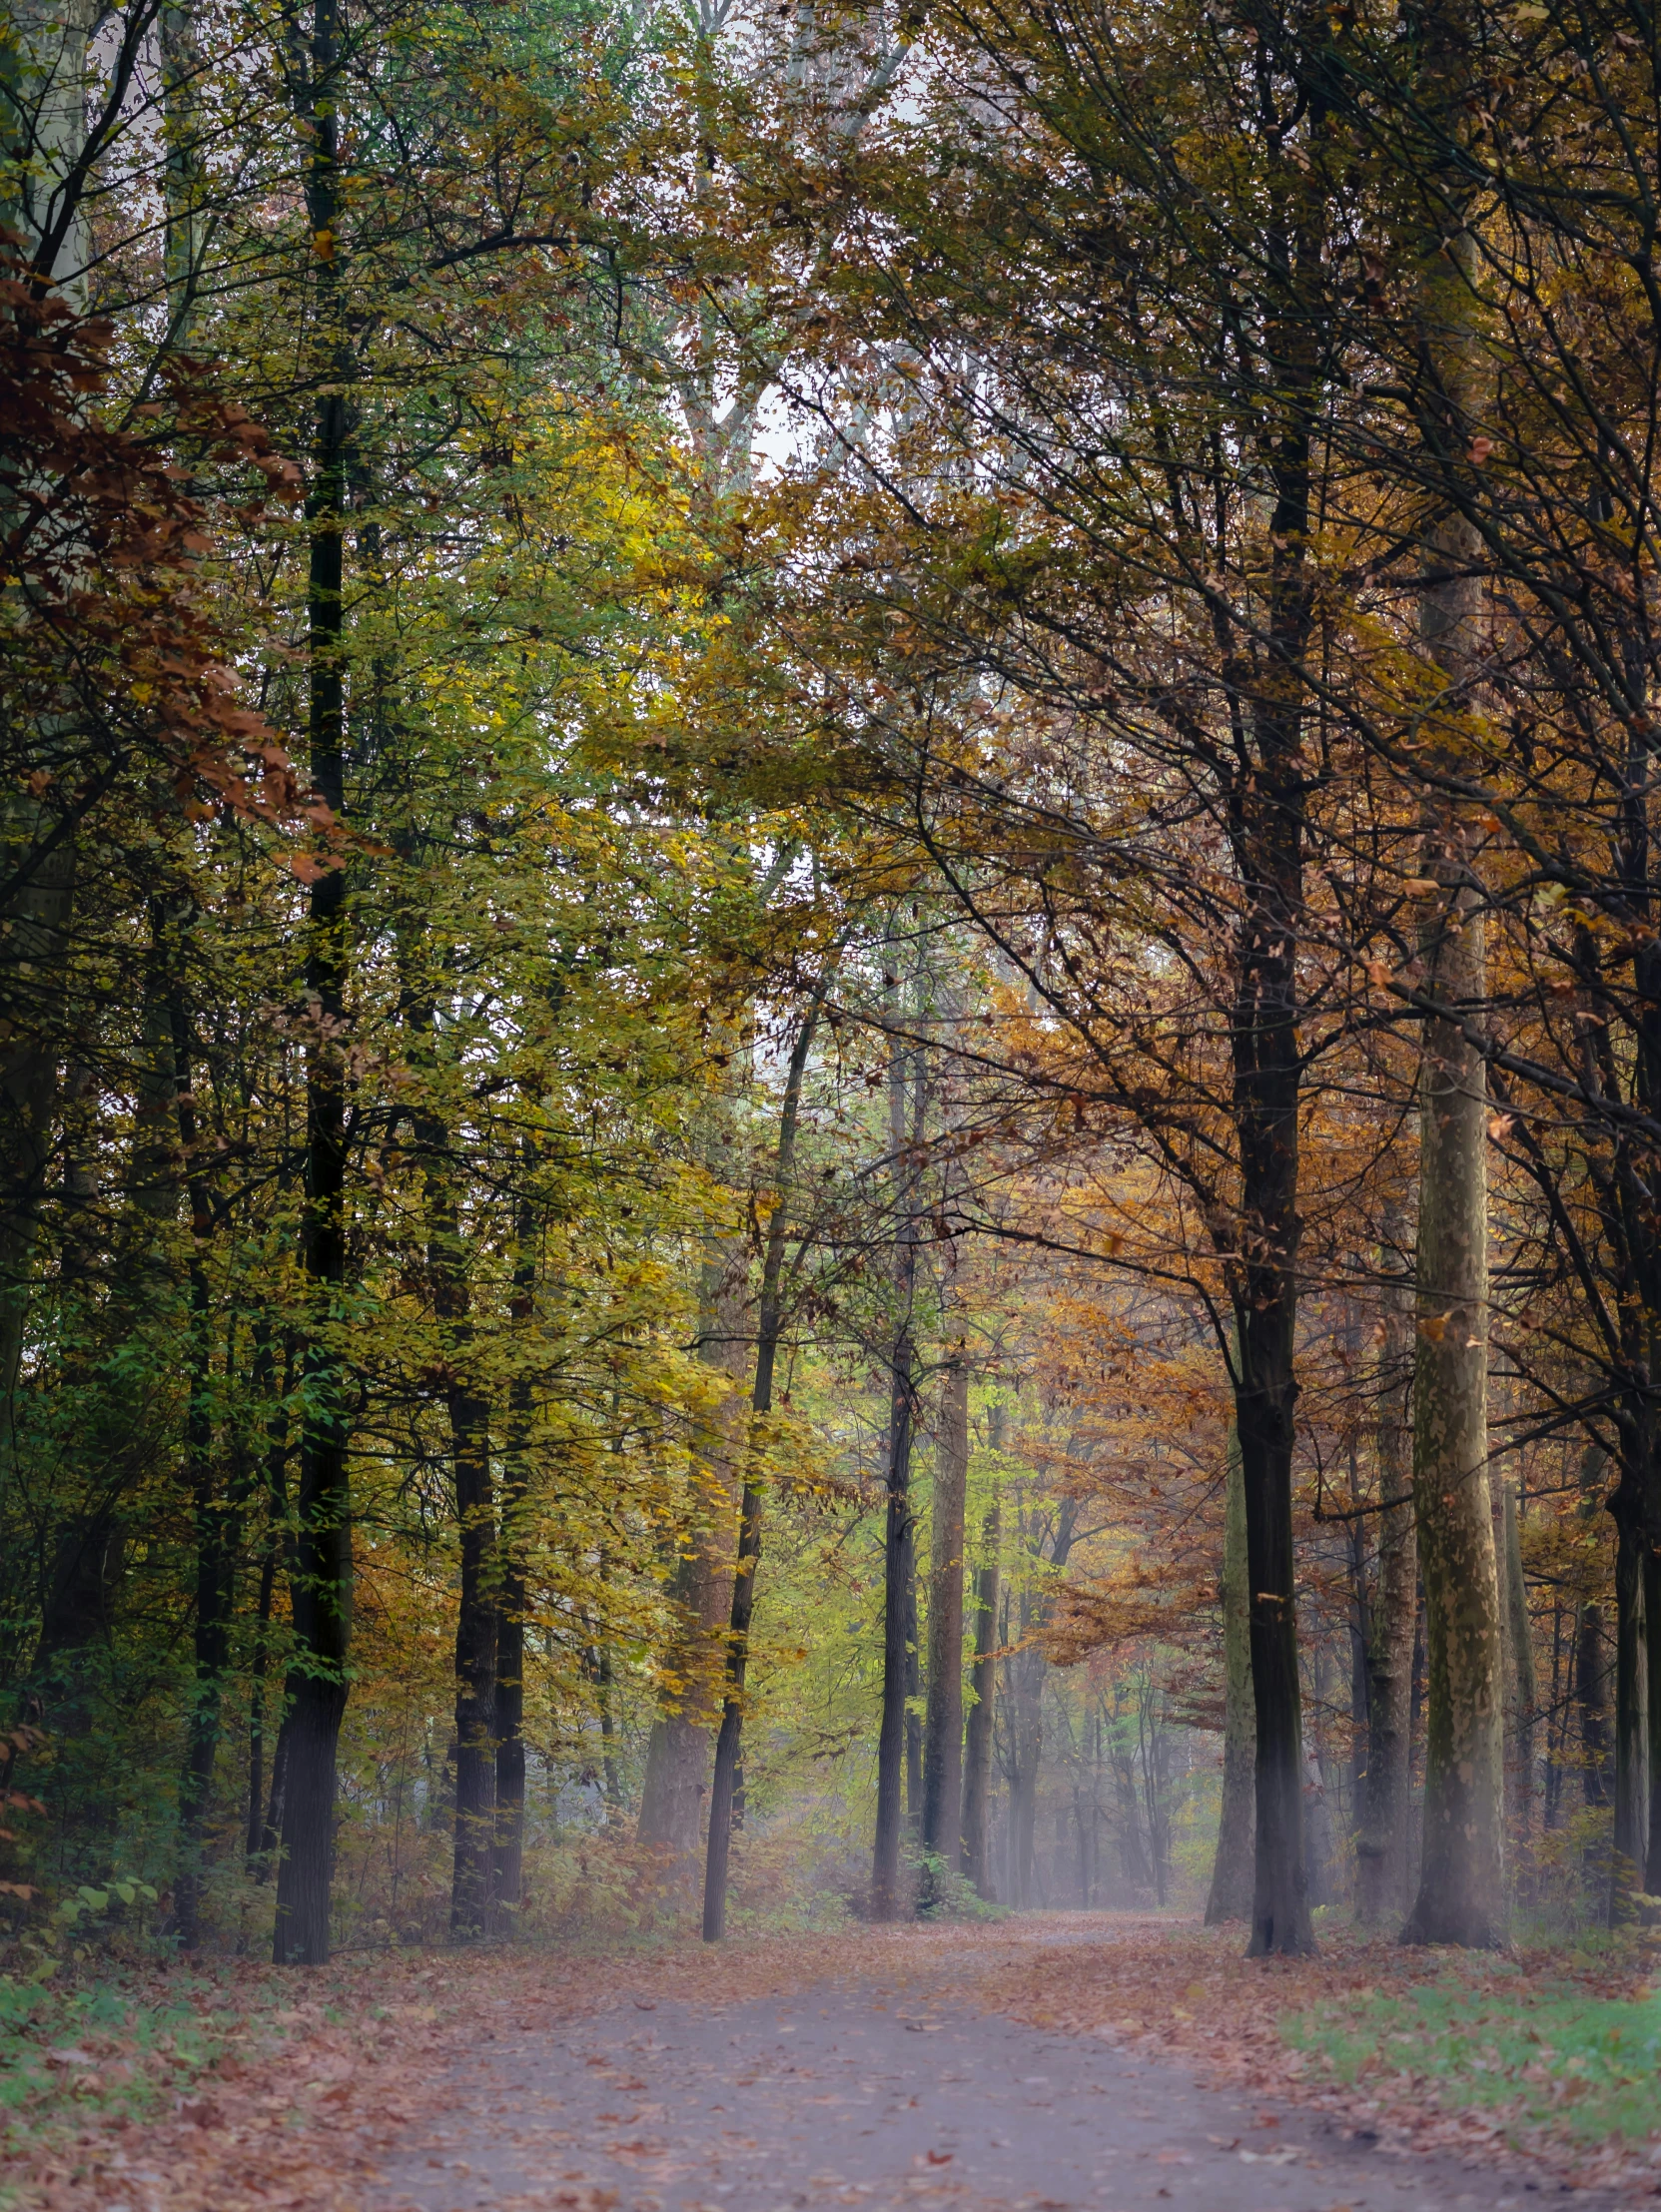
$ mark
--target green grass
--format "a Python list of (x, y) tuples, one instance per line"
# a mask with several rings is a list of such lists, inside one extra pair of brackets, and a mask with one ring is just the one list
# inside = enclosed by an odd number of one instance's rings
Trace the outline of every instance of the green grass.
[(1327, 2060), (1331, 2078), (1349, 2084), (1386, 2086), (1403, 2072), (1428, 2083), (1441, 2107), (1501, 2108), (1510, 2126), (1553, 2125), (1578, 2141), (1661, 2136), (1661, 1993), (1628, 2000), (1601, 1996), (1573, 1975), (1487, 1964), (1476, 1981), (1463, 1961), (1440, 1966), (1427, 1978), (1354, 1990), (1284, 2017), (1281, 2032), (1292, 2046)]
[(36, 2126), (77, 2115), (125, 2113), (136, 2119), (153, 2112), (178, 2092), (187, 2092), (224, 2052), (243, 2024), (240, 2014), (205, 2010), (194, 1984), (188, 1982), (159, 2002), (154, 1987), (141, 1992), (114, 1982), (61, 1990), (0, 1976), (0, 2132), (10, 2125)]

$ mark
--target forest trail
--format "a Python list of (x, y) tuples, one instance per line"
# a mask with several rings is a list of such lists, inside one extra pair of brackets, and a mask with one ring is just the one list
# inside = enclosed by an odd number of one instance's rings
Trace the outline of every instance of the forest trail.
[(1233, 2212), (1498, 2212), (1558, 2193), (1555, 2179), (1438, 2156), (1384, 2153), (1345, 2139), (1331, 2119), (1238, 2089), (1206, 2089), (1179, 2066), (1113, 2047), (1096, 2035), (1048, 2030), (962, 2005), (959, 1976), (934, 1973), (853, 1974), (724, 2006), (636, 1994), (591, 2018), (502, 2036), (454, 2062), (441, 2109), (407, 2133), (383, 2162), (384, 2186), (365, 2202), (382, 2212), (783, 2212), (839, 2205), (967, 2212), (998, 2206), (1026, 2212), (1157, 2212), (1163, 2206)]

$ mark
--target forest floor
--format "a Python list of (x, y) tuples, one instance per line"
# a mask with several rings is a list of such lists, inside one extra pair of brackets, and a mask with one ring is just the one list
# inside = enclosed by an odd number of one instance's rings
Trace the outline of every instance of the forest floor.
[(1480, 1960), (1327, 1934), (1317, 1961), (1245, 1962), (1238, 1929), (1207, 1931), (1171, 1917), (1056, 1913), (961, 1925), (634, 1947), (348, 1956), (305, 1978), (250, 1966), (200, 1967), (49, 1993), (0, 1984), (0, 2205), (98, 2212), (782, 2212), (788, 2207), (1054, 2212), (1500, 2212), (1573, 2189), (1582, 2208), (1642, 2206), (1661, 2193), (1661, 2010), (1645, 1960), (1557, 1949)]

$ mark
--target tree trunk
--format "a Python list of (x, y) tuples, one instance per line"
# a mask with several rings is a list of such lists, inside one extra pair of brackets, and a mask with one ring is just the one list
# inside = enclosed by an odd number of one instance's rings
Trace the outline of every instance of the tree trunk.
[[(1504, 1940), (1502, 1690), (1499, 1599), (1487, 1464), (1487, 1091), (1485, 1062), (1463, 1026), (1481, 1019), (1487, 996), (1483, 896), (1462, 808), (1431, 781), (1425, 801), (1420, 876), (1432, 883), (1419, 940), (1420, 991), (1446, 1012), (1425, 1023), (1421, 1057), (1413, 1488), (1426, 1621), (1426, 1754), (1423, 1848), (1419, 1888), (1402, 1940), (1486, 1947)], [(1479, 282), (1473, 237), (1457, 225), (1467, 186), (1447, 173), (1426, 181), (1415, 284), (1419, 353), (1425, 371), (1419, 415), (1427, 472), (1445, 471), (1447, 455), (1464, 456), (1479, 428), (1488, 378), (1477, 319)], [(1450, 486), (1423, 546), (1418, 597), (1419, 635), (1428, 686), (1420, 738), (1432, 779), (1460, 775), (1470, 756), (1464, 718), (1473, 713), (1483, 670), (1482, 546)], [(1430, 11), (1419, 31), (1420, 94), (1457, 134), (1469, 84), (1471, 44), (1460, 10), (1450, 5)]]
[(960, 1868), (982, 1898), (992, 1901), (997, 1893), (991, 1854), (990, 1812), (997, 1664), (1001, 1529), (1001, 1511), (996, 1495), (983, 1523), (983, 1563), (976, 1576), (975, 1637), (971, 1684), (974, 1700), (968, 1716), (960, 1857)]
[(239, 1504), (247, 1501), (226, 1500), (215, 1493), (213, 1443), (212, 1314), (206, 1255), (213, 1224), (209, 1193), (195, 1161), (198, 1130), (191, 1087), (191, 1041), (185, 1005), (176, 994), (172, 1004), (176, 1111), (190, 1207), (189, 1312), (189, 1377), (186, 1416), (185, 1457), (192, 1498), (197, 1550), (194, 1640), (195, 1682), (180, 1791), (180, 1844), (173, 1917), (182, 1948), (193, 1949), (199, 1940), (203, 1838), (220, 1738), (224, 1687), (229, 1667)]
[(916, 1171), (909, 1153), (922, 1128), (908, 1129), (908, 1119), (920, 1124), (922, 1081), (910, 1081), (910, 1053), (894, 1048), (889, 1065), (889, 1137), (897, 1224), (894, 1281), (895, 1334), (892, 1355), (884, 1567), (884, 1638), (871, 1907), (873, 1920), (891, 1921), (901, 1908), (900, 1847), (907, 1709), (912, 1680), (911, 1598), (914, 1592), (914, 1540), (909, 1488), (915, 1397), (913, 1322), (918, 1227)]
[[(1427, 1024), (1422, 1081), (1413, 1491), (1426, 1616), (1426, 1769), (1421, 1883), (1402, 1940), (1488, 1947), (1503, 1940), (1504, 1899), (1499, 1599), (1486, 1462), (1487, 1309), (1485, 1065), (1454, 1019)], [(1485, 988), (1482, 917), (1465, 889), (1457, 835), (1450, 828), (1428, 855), (1448, 893), (1439, 909), (1440, 939), (1430, 947), (1428, 990), (1455, 1008), (1479, 1005)]]
[(1212, 1881), (1205, 1916), (1207, 1925), (1251, 1918), (1253, 1881), (1254, 1715), (1252, 1710), (1245, 1486), (1238, 1438), (1231, 1424), (1228, 1446), (1226, 1509), (1222, 1593), (1224, 1624), (1225, 1692), (1224, 1771), (1221, 1815)]
[(1647, 1700), (1648, 1692), (1647, 1629), (1644, 1608), (1644, 1561), (1647, 1548), (1636, 1512), (1616, 1515), (1617, 1542), (1615, 1568), (1616, 1634), (1613, 1865), (1611, 1908), (1617, 1918), (1627, 1909), (1621, 1901), (1641, 1886), (1648, 1845)]
[(908, 1516), (905, 1562), (903, 1568), (906, 1667), (905, 1708), (905, 1830), (914, 1842), (920, 1841), (923, 1798), (923, 1744), (921, 1707), (923, 1679), (918, 1600), (917, 1552), (917, 1523), (915, 1513)]
[(408, 1066), (421, 1088), (408, 1117), (419, 1163), (425, 1216), (425, 1274), (435, 1336), (433, 1366), (443, 1381), (458, 1543), (459, 1585), (453, 1653), (454, 1703), (453, 1832), (450, 1930), (460, 1940), (478, 1939), (489, 1929), (496, 1835), (496, 1686), (500, 1621), (496, 1503), (490, 1455), (490, 1403), (477, 1384), (469, 1239), (460, 1212), (460, 1166), (445, 1106), (448, 1074), (438, 1034), (438, 1011), (448, 959), (446, 949), (430, 941), (422, 918), (409, 901), (399, 919), (398, 936)]
[(702, 1931), (705, 1941), (720, 1940), (724, 1935), (732, 1838), (740, 1773), (743, 1708), (756, 1576), (761, 1550), (763, 1499), (756, 1473), (757, 1423), (770, 1412), (782, 1316), (781, 1286), (801, 1094), (819, 1014), (833, 971), (828, 962), (800, 1026), (787, 1072), (776, 1156), (774, 1201), (768, 1224), (759, 1297), (757, 1359), (751, 1397), (752, 1429), (747, 1441), (721, 1723), (716, 1745), (706, 1854)]
[[(303, 1262), (310, 1302), (292, 1603), (294, 1642), (285, 1727), (286, 1774), (274, 1948), (276, 1963), (322, 1963), (329, 1953), (337, 1747), (348, 1695), (352, 1576), (346, 1364), (336, 1338), (346, 1277), (346, 1073), (344, 1049), (350, 932), (344, 870), (330, 866), (315, 881), (310, 892), (306, 981), (316, 1027), (307, 1044), (307, 1162)], [(342, 351), (342, 379), (320, 402), (314, 481), (307, 508), (311, 536), (308, 593), (311, 773), (322, 798), (338, 815), (344, 808), (343, 547), (347, 508), (347, 376), (351, 361)], [(334, 238), (340, 212), (337, 105), (339, 0), (315, 0), (308, 105), (307, 218), (314, 234)], [(313, 269), (325, 329), (339, 320), (338, 277), (334, 256), (318, 255)]]
[[(1380, 1508), (1377, 1570), (1368, 1628), (1368, 1744), (1357, 1843), (1357, 1917), (1364, 1926), (1376, 1927), (1399, 1918), (1407, 1909), (1413, 1670), (1418, 1601), (1418, 1562), (1407, 1445), (1406, 1405), (1411, 1349), (1411, 1293), (1404, 1276), (1387, 1281), (1382, 1302), (1381, 1385), (1376, 1418), (1375, 1451)], [(1404, 1225), (1392, 1208), (1391, 1230)]]
[[(523, 1730), (527, 1592), (526, 1552), (533, 1400), (530, 1374), (522, 1369), (514, 1373), (508, 1392), (508, 1445), (502, 1490), (496, 1633), (494, 1821), (489, 1909), (493, 1932), (511, 1935), (521, 1903), (526, 1765)], [(525, 1179), (517, 1209), (514, 1269), (509, 1314), (514, 1330), (522, 1336), (534, 1328), (536, 1315), (535, 1215), (529, 1183), (536, 1164), (536, 1147), (527, 1140), (521, 1150), (520, 1169)]]
[[(1235, 1269), (1236, 1419), (1246, 1504), (1251, 1671), (1255, 1736), (1253, 1900), (1248, 1955), (1309, 1953), (1315, 1947), (1307, 1892), (1291, 1498), (1294, 1436), (1299, 1058), (1297, 1036), (1295, 932), (1300, 886), (1300, 816), (1290, 790), (1258, 823), (1245, 854), (1249, 905), (1243, 923), (1235, 1026), (1235, 1114), (1242, 1154), (1242, 1251)], [(1287, 774), (1284, 747), (1296, 744), (1296, 717), (1277, 730), (1265, 710), (1263, 745), (1270, 753), (1263, 795)], [(1276, 520), (1275, 539), (1299, 537), (1304, 525), (1289, 513)], [(1301, 513), (1294, 487), (1277, 505)]]
[[(273, 1753), (271, 1806), (266, 1803), (264, 1765), (269, 1716), (267, 1706), (273, 1600), (278, 1567), (290, 1545), (287, 1469), (288, 1449), (288, 1404), (295, 1382), (295, 1339), (288, 1337), (282, 1388), (266, 1425), (267, 1522), (263, 1541), (253, 1660), (249, 1737), (249, 1782), (247, 1836), (247, 1865), (258, 1881), (265, 1881), (274, 1869), (280, 1834), (281, 1805), (277, 1753)], [(276, 1360), (268, 1337), (262, 1354), (257, 1355), (257, 1368), (263, 1358), (267, 1393), (272, 1387)]]
[(1533, 1852), (1535, 1740), (1537, 1717), (1537, 1694), (1532, 1631), (1520, 1545), (1520, 1502), (1514, 1485), (1503, 1485), (1501, 1521), (1503, 1588), (1509, 1658), (1507, 1774), (1510, 1779), (1511, 1827), (1519, 1855), (1518, 1885), (1525, 1890), (1530, 1883)]
[(460, 1585), (454, 1653), (455, 1697), (454, 1841), (450, 1923), (452, 1933), (465, 1941), (483, 1935), (488, 1924), (495, 1830), (496, 1721), (495, 1708), (499, 1592), (496, 1577), (495, 1503), (489, 1458), (488, 1409), (483, 1397), (460, 1381), (452, 1380), (447, 1393), (460, 1548)]
[[(679, 1624), (672, 1660), (676, 1691), (655, 1720), (649, 1742), (636, 1837), (669, 1855), (680, 1875), (690, 1875), (701, 1843), (703, 1801), (713, 1732), (718, 1731), (732, 1595), (732, 1521), (741, 1502), (735, 1464), (743, 1449), (735, 1424), (743, 1406), (735, 1396), (712, 1417), (703, 1433), (701, 1512), (675, 1568), (670, 1595)], [(730, 1375), (749, 1354), (744, 1329), (731, 1311), (732, 1294), (724, 1279), (725, 1260), (718, 1257), (707, 1262), (700, 1326), (702, 1359)]]
[[(36, 864), (29, 883), (8, 904), (0, 969), (0, 997), (7, 1011), (8, 1034), (0, 1056), (0, 1451), (9, 1459), (16, 1449), (16, 1401), (39, 1218), (51, 1161), (53, 1112), (57, 1098), (59, 1056), (51, 1029), (67, 966), (74, 883), (74, 849), (66, 844)], [(13, 796), (4, 808), (5, 838), (0, 857), (9, 875), (25, 862), (47, 823), (41, 809)]]
[(1609, 1739), (1602, 1605), (1590, 1600), (1581, 1606), (1577, 1617), (1574, 1656), (1574, 1703), (1579, 1722), (1582, 1792), (1584, 1803), (1591, 1808), (1603, 1808), (1609, 1805), (1607, 1778)]
[[(1042, 1756), (1042, 1674), (1038, 1676), (1037, 1693), (1029, 1678), (1032, 1670), (1022, 1670), (1020, 1679), (1010, 1681), (1009, 1709), (1012, 1741), (1012, 1761), (1010, 1781), (1010, 1881), (1007, 1902), (1018, 1909), (1030, 1909), (1035, 1901), (1035, 1838), (1039, 1772)], [(1020, 1665), (1019, 1659), (1011, 1662), (1012, 1676)]]
[(969, 1452), (969, 1369), (961, 1343), (944, 1379), (932, 1522), (928, 1676), (922, 1838), (925, 1849), (939, 1854), (950, 1868), (959, 1858), (962, 1782), (963, 1715), (962, 1678), (965, 1514)]
[[(1236, 1412), (1245, 1486), (1250, 1608), (1249, 1635), (1255, 1735), (1254, 1775), (1255, 1821), (1252, 1919), (1247, 1955), (1306, 1954), (1315, 1949), (1307, 1886), (1291, 1508), (1294, 1292), (1286, 1270), (1254, 1267), (1251, 1272), (1271, 1274), (1260, 1306), (1253, 1300), (1236, 1312), (1244, 1357)], [(1282, 1139), (1293, 1143), (1292, 1117)]]
[[(909, 1488), (914, 1385), (912, 1340), (908, 1320), (897, 1335), (893, 1353), (886, 1494), (883, 1670), (878, 1752), (878, 1784), (872, 1878), (872, 1917), (880, 1922), (895, 1919), (900, 1905), (900, 1849), (905, 1710), (909, 1678), (906, 1597), (911, 1561), (911, 1515)], [(901, 1246), (896, 1288), (902, 1311), (908, 1314), (913, 1285), (914, 1247), (908, 1238)]]
[(1649, 1896), (1660, 1894), (1661, 1874), (1661, 1558), (1651, 1544), (1646, 1546), (1643, 1564), (1644, 1603), (1647, 1632), (1645, 1643), (1649, 1798), (1644, 1889)]

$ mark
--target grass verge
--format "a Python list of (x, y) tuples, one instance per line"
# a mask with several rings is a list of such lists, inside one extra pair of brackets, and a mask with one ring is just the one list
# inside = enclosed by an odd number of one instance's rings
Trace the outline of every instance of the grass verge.
[(1576, 2143), (1648, 2142), (1661, 2126), (1661, 1994), (1604, 1995), (1580, 1973), (1525, 1958), (1473, 1967), (1469, 1960), (1446, 1960), (1433, 1975), (1404, 1984), (1362, 1984), (1283, 2015), (1280, 2029), (1288, 2045), (1309, 2055), (1331, 2081), (1348, 2088), (1427, 2088), (1444, 2108), (1480, 2109), (1509, 2130), (1548, 2127)]

